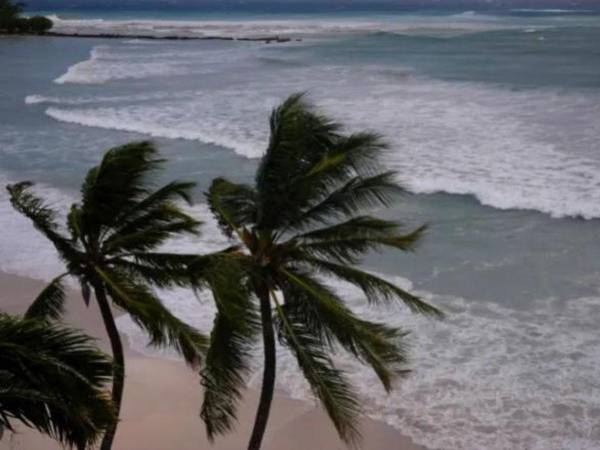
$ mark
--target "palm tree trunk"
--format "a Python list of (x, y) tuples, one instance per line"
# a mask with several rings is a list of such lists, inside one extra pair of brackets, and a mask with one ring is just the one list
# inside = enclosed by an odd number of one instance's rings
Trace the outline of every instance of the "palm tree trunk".
[(266, 428), (274, 392), (276, 369), (276, 352), (274, 331), (270, 301), (268, 288), (262, 286), (257, 293), (260, 300), (260, 305), (263, 335), (264, 351), (264, 364), (263, 379), (261, 393), (253, 430), (247, 450), (259, 450), (261, 446), (262, 441)]
[(100, 450), (111, 450), (119, 419), (122, 400), (125, 374), (124, 371), (124, 359), (123, 348), (120, 335), (117, 329), (112, 312), (103, 287), (100, 283), (94, 286), (95, 293), (100, 309), (106, 330), (112, 347), (113, 361), (112, 401), (114, 406), (115, 416), (115, 421), (106, 430), (101, 445)]

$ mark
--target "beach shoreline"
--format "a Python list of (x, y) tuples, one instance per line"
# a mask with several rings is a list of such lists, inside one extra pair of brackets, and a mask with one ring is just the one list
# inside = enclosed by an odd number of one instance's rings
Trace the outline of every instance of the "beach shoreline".
[[(120, 423), (114, 446), (115, 450), (186, 450), (199, 449), (234, 450), (245, 448), (251, 429), (258, 396), (255, 390), (249, 388), (239, 408), (239, 420), (235, 431), (218, 439), (213, 445), (207, 439), (199, 413), (202, 397), (198, 376), (181, 361), (166, 360), (144, 355), (132, 349), (127, 342), (127, 336), (122, 336), (126, 352), (126, 377), (124, 399)], [(277, 393), (272, 408), (272, 412), (265, 437), (264, 450), (302, 450), (306, 449), (341, 450), (347, 448), (338, 438), (332, 425), (321, 408), (308, 402), (292, 399), (282, 393)], [(44, 284), (37, 280), (0, 272), (0, 310), (10, 314), (22, 314), (31, 300)], [(383, 422), (365, 418), (360, 422), (363, 435), (362, 448), (370, 450), (426, 450)], [(87, 309), (77, 292), (70, 292), (65, 320), (68, 325), (81, 329), (98, 340), (99, 346), (108, 352), (109, 346), (95, 301)], [(61, 446), (49, 438), (33, 430), (18, 425), (16, 434), (6, 434), (0, 444), (0, 450), (59, 450)]]

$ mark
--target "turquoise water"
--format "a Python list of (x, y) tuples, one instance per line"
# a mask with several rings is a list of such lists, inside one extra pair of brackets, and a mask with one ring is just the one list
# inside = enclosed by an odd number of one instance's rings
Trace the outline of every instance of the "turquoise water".
[[(314, 103), (355, 130), (369, 128), (383, 133), (392, 145), (386, 161), (411, 191), (397, 208), (379, 213), (414, 224), (430, 223), (431, 231), (415, 255), (371, 255), (366, 266), (412, 288), (450, 313), (442, 324), (414, 317), (401, 308), (378, 312), (364, 306), (357, 291), (338, 285), (359, 313), (413, 329), (413, 375), (389, 397), (383, 395), (369, 372), (340, 356), (339, 361), (362, 390), (367, 410), (430, 448), (475, 450), (536, 449), (597, 449), (600, 445), (599, 346), (600, 293), (600, 170), (600, 87), (599, 18), (596, 14), (516, 13), (410, 13), (401, 14), (359, 13), (307, 15), (118, 13), (59, 13), (58, 29), (100, 32), (249, 36), (275, 34), (303, 39), (279, 45), (234, 41), (157, 41), (19, 37), (0, 39), (0, 60), (8, 62), (0, 73), (0, 182), (32, 179), (55, 206), (65, 208), (75, 197), (85, 169), (98, 161), (105, 148), (135, 139), (153, 138), (170, 160), (165, 178), (186, 178), (199, 182), (196, 212), (206, 216), (201, 194), (213, 177), (221, 175), (249, 182), (266, 143), (268, 111), (292, 91), (307, 91)], [(4, 192), (0, 196), (0, 269), (48, 279), (59, 271), (53, 250), (9, 208)], [(208, 330), (213, 314), (207, 297), (200, 304), (185, 292), (165, 293), (165, 300), (183, 317)], [(172, 242), (173, 249), (209, 251), (227, 244), (208, 218), (201, 240)], [(282, 352), (279, 380), (292, 396), (309, 397), (291, 358)], [(137, 347), (144, 344), (143, 336), (126, 320), (119, 324)]]

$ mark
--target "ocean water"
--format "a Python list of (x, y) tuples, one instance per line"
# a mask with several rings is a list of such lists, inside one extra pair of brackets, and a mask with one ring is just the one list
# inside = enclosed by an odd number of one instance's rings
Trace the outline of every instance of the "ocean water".
[[(368, 307), (351, 286), (335, 285), (362, 316), (387, 321), (411, 330), (413, 374), (387, 397), (369, 371), (340, 354), (336, 359), (360, 389), (366, 411), (432, 449), (493, 450), (524, 449), (600, 449), (600, 241), (600, 51), (600, 15), (594, 12), (522, 11), (495, 12), (369, 12), (269, 15), (253, 13), (71, 13), (55, 17), (58, 31), (131, 34), (131, 39), (1, 38), (0, 48), (0, 181), (34, 180), (52, 204), (65, 210), (75, 198), (86, 169), (97, 162), (106, 148), (135, 139), (153, 138), (170, 161), (163, 179), (184, 178), (199, 182), (195, 211), (207, 221), (201, 238), (169, 243), (170, 249), (212, 251), (228, 244), (209, 217), (201, 193), (216, 175), (249, 182), (266, 144), (269, 110), (292, 92), (304, 91), (322, 109), (347, 125), (348, 130), (370, 129), (383, 133), (391, 145), (385, 160), (411, 192), (396, 208), (377, 212), (415, 225), (427, 222), (432, 228), (418, 253), (409, 255), (383, 254), (368, 256), (365, 267), (414, 290), (449, 313), (443, 322), (413, 316), (400, 306), (383, 311)], [(48, 280), (60, 270), (52, 249), (10, 206), (3, 190), (0, 195), (0, 269)], [(214, 314), (209, 296), (179, 291), (163, 293), (165, 301), (183, 318), (208, 331)], [(135, 34), (253, 37), (277, 35), (293, 39), (283, 44), (237, 41), (151, 41), (134, 39)], [(311, 399), (292, 358), (280, 349), (279, 383), (292, 397)], [(119, 324), (135, 347), (143, 348), (146, 338), (125, 318)]]

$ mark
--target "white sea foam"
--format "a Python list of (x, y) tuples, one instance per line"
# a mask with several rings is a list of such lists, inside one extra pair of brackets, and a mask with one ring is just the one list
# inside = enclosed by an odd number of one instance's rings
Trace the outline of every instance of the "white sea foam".
[[(184, 74), (192, 76), (199, 76), (213, 73), (224, 65), (234, 62), (241, 63), (247, 55), (239, 49), (227, 49), (211, 50), (196, 46), (175, 50), (157, 48), (153, 47), (151, 52), (140, 50), (138, 42), (125, 42), (119, 46), (99, 45), (92, 48), (88, 59), (70, 66), (64, 74), (53, 81), (58, 84), (104, 84), (111, 81), (133, 79), (137, 80), (160, 77), (170, 77)], [(203, 65), (193, 64), (197, 60), (202, 61)]]
[(89, 59), (69, 67), (66, 73), (53, 81), (58, 84), (70, 83), (87, 84), (101, 84), (111, 80), (138, 79), (160, 76), (169, 76), (186, 73), (186, 63), (175, 64), (161, 60), (151, 59), (133, 54), (128, 54), (126, 59), (113, 56), (111, 48), (107, 46), (98, 46), (93, 48)]
[[(356, 289), (344, 284), (333, 284), (360, 317), (387, 322), (411, 331), (413, 375), (396, 385), (396, 390), (390, 395), (385, 395), (373, 374), (350, 358), (341, 354), (335, 355), (336, 364), (346, 371), (360, 393), (365, 411), (372, 416), (387, 422), (430, 448), (465, 450), (505, 450), (509, 448), (556, 450), (567, 448), (594, 450), (600, 443), (600, 430), (597, 425), (600, 414), (600, 383), (597, 376), (600, 366), (600, 339), (597, 335), (597, 320), (600, 313), (600, 297), (576, 298), (563, 302), (542, 298), (525, 311), (515, 310), (490, 303), (418, 292), (421, 296), (447, 310), (448, 318), (440, 322), (411, 315), (401, 306), (377, 309), (366, 305)], [(49, 280), (61, 271), (61, 266), (51, 245), (32, 228), (29, 222), (10, 208), (3, 189), (0, 193), (0, 258), (2, 270)], [(178, 290), (160, 294), (169, 307), (180, 317), (207, 332), (211, 327), (214, 311), (210, 295), (205, 293), (196, 298), (190, 291)], [(193, 212), (206, 220), (201, 238), (185, 238), (170, 243), (165, 247), (171, 251), (214, 251), (228, 244), (209, 215), (206, 205), (193, 206)], [(285, 348), (278, 350), (278, 387), (296, 398), (309, 399), (313, 397), (299, 374), (297, 364)], [(35, 187), (56, 208), (66, 211), (76, 195), (42, 185)], [(135, 349), (146, 351), (147, 337), (125, 316), (117, 322)], [(396, 277), (388, 278), (407, 289), (414, 289), (408, 280)], [(257, 358), (254, 384), (258, 383), (260, 358)], [(170, 352), (153, 351), (157, 356), (174, 357)], [(0, 181), (4, 184), (10, 180), (2, 177)]]
[[(219, 61), (219, 52), (206, 52), (186, 69), (194, 73), (204, 70), (203, 83), (209, 83), (213, 76), (221, 84), (191, 92), (175, 91), (172, 97), (146, 104), (126, 101), (100, 107), (74, 108), (58, 105), (47, 108), (47, 114), (58, 120), (90, 126), (137, 132), (159, 137), (193, 139), (228, 147), (247, 157), (260, 157), (268, 136), (267, 119), (270, 109), (293, 90), (310, 92), (321, 107), (354, 129), (370, 128), (383, 133), (391, 141), (393, 152), (388, 155), (389, 166), (396, 168), (410, 189), (419, 193), (443, 192), (473, 195), (485, 204), (504, 209), (535, 209), (556, 217), (579, 216), (586, 218), (600, 217), (600, 160), (593, 152), (600, 126), (596, 119), (600, 113), (600, 99), (597, 95), (569, 94), (549, 89), (514, 92), (504, 88), (467, 83), (453, 83), (424, 79), (414, 76), (410, 70), (376, 66), (346, 66), (290, 64), (265, 64), (261, 46), (228, 49), (223, 52), (223, 61)], [(100, 77), (115, 61), (119, 61), (117, 73), (143, 75), (138, 69), (137, 62), (127, 62), (130, 47), (111, 50), (108, 62), (99, 60), (93, 77)], [(78, 73), (77, 65), (60, 78), (82, 79), (87, 73)], [(183, 49), (181, 61), (190, 61), (187, 49)], [(178, 57), (174, 52), (168, 64), (177, 65)], [(262, 67), (250, 66), (253, 55)], [(151, 59), (152, 50), (143, 59)], [(285, 57), (278, 55), (278, 60), (285, 62)]]
[[(600, 366), (600, 338), (595, 333), (600, 307), (600, 297), (575, 298), (565, 302), (541, 298), (525, 311), (509, 309), (496, 304), (419, 292), (423, 297), (445, 309), (449, 316), (441, 322), (412, 315), (402, 306), (377, 309), (366, 305), (357, 289), (345, 284), (334, 283), (336, 289), (360, 317), (386, 322), (411, 331), (411, 366), (413, 374), (397, 384), (392, 395), (385, 395), (374, 374), (346, 355), (338, 354), (335, 358), (336, 364), (345, 371), (360, 393), (365, 411), (372, 417), (386, 421), (429, 448), (465, 450), (505, 450), (509, 448), (524, 448), (536, 450), (557, 450), (565, 448), (595, 450), (600, 442), (600, 429), (596, 426), (600, 415), (600, 382), (597, 377)], [(210, 330), (215, 313), (210, 294), (204, 293), (197, 298), (187, 290), (178, 290), (161, 295), (176, 315), (204, 330)], [(197, 205), (193, 211), (207, 220), (201, 238), (185, 238), (169, 244), (167, 248), (172, 251), (214, 251), (228, 244), (209, 215), (206, 205)], [(297, 363), (285, 349), (278, 348), (278, 387), (294, 397), (305, 400), (312, 398), (309, 388), (299, 375)], [(119, 326), (135, 349), (148, 352), (146, 336), (127, 317), (119, 318)], [(410, 281), (397, 277), (386, 277), (404, 288), (414, 290)], [(258, 387), (260, 379), (260, 358), (257, 358), (252, 384)], [(155, 355), (173, 358), (173, 352), (149, 351)]]
[[(536, 301), (534, 312), (515, 311), (493, 304), (421, 293), (425, 297), (445, 307), (450, 315), (444, 322), (437, 322), (409, 315), (403, 311), (375, 312), (372, 308), (358, 306), (360, 297), (358, 291), (342, 286), (335, 286), (353, 305), (360, 316), (395, 324), (413, 331), (413, 375), (399, 383), (395, 392), (388, 396), (383, 393), (374, 375), (347, 357), (338, 357), (338, 364), (348, 372), (355, 385), (360, 387), (364, 399), (363, 406), (369, 414), (392, 424), (412, 436), (416, 441), (437, 449), (470, 449), (503, 450), (511, 448), (544, 449), (578, 448), (591, 450), (598, 447), (600, 436), (596, 424), (600, 413), (598, 391), (599, 384), (595, 375), (600, 368), (598, 348), (600, 340), (593, 331), (600, 306), (600, 298), (573, 299), (562, 309), (550, 299)], [(281, 387), (291, 389), (299, 397), (308, 396), (308, 390), (296, 374), (297, 366), (290, 358), (282, 355), (284, 360), (279, 376)]]
[(183, 91), (178, 93), (168, 92), (157, 92), (138, 94), (131, 94), (108, 96), (79, 96), (69, 97), (49, 96), (34, 94), (26, 96), (24, 100), (25, 104), (43, 104), (66, 105), (72, 105), (77, 106), (95, 104), (93, 105), (132, 102), (144, 102), (168, 99), (188, 98), (193, 95), (197, 95), (198, 91)]
[(121, 80), (129, 78), (146, 78), (156, 76), (162, 76), (173, 75), (184, 73), (184, 69), (161, 61), (136, 61), (132, 59), (126, 66), (119, 60), (111, 60), (108, 47), (99, 46), (94, 48), (90, 59), (71, 66), (64, 75), (57, 78), (54, 82), (58, 84), (70, 83), (91, 84), (103, 83), (110, 80)]
[(534, 13), (551, 14), (560, 14), (579, 13), (583, 14), (584, 13), (591, 13), (595, 10), (583, 9), (545, 9), (523, 8), (517, 8), (515, 9), (511, 9), (511, 11), (516, 12)]
[[(142, 133), (154, 137), (163, 137), (175, 139), (181, 138), (211, 143), (234, 149), (239, 154), (249, 157), (255, 157), (260, 151), (260, 142), (253, 142), (252, 132), (241, 131), (227, 123), (226, 112), (213, 111), (212, 115), (209, 109), (213, 104), (204, 104), (198, 96), (195, 112), (202, 113), (205, 118), (201, 123), (194, 121), (181, 121), (181, 112), (180, 105), (161, 105), (151, 106), (149, 111), (147, 106), (129, 107), (125, 110), (111, 107), (70, 110), (54, 107), (48, 108), (46, 112), (50, 117), (66, 122), (109, 129)], [(194, 114), (194, 111), (187, 110), (186, 114)], [(244, 134), (248, 137), (247, 142), (243, 140)], [(223, 102), (227, 101), (224, 97)]]
[(47, 97), (46, 96), (31, 94), (33, 95), (28, 95), (25, 99), (25, 104), (37, 104), (46, 102), (59, 101), (61, 101), (57, 98)]
[(453, 15), (450, 17), (457, 18), (472, 18), (477, 17), (479, 16), (477, 12), (472, 10), (468, 10), (470, 11), (465, 11), (461, 13)]
[(469, 12), (449, 17), (395, 16), (389, 19), (345, 19), (341, 20), (316, 18), (303, 20), (280, 19), (266, 20), (120, 20), (82, 19), (65, 19), (53, 17), (55, 31), (63, 33), (114, 34), (134, 36), (138, 35), (165, 36), (179, 36), (183, 37), (198, 36), (252, 38), (277, 35), (283, 37), (313, 37), (347, 34), (361, 34), (379, 32), (386, 32), (413, 35), (439, 36), (456, 35), (486, 31), (518, 28), (518, 26), (489, 16), (477, 15)]
[[(411, 331), (412, 376), (397, 383), (395, 391), (388, 395), (381, 388), (375, 375), (348, 356), (338, 353), (334, 358), (338, 367), (343, 369), (359, 392), (365, 412), (375, 418), (386, 421), (412, 437), (415, 441), (436, 449), (477, 450), (505, 450), (511, 448), (555, 450), (567, 448), (596, 449), (600, 442), (600, 430), (596, 425), (600, 415), (600, 383), (596, 375), (600, 369), (600, 339), (595, 332), (600, 306), (600, 297), (576, 298), (562, 304), (552, 299), (541, 299), (533, 304), (531, 310), (519, 311), (489, 303), (422, 292), (417, 293), (446, 310), (449, 317), (441, 322), (412, 315), (402, 306), (377, 309), (367, 306), (358, 290), (345, 284), (333, 283), (335, 288), (360, 317), (386, 322)], [(169, 294), (166, 301), (179, 315), (202, 329), (210, 329), (214, 313), (210, 294), (204, 293), (197, 299), (184, 290)], [(299, 374), (297, 363), (287, 350), (278, 348), (278, 388), (299, 399), (313, 399), (308, 386)], [(147, 339), (128, 318), (121, 318), (119, 324), (137, 349), (143, 349)], [(257, 352), (255, 371), (251, 384), (260, 387), (260, 358)], [(387, 278), (406, 289), (414, 290), (410, 281), (397, 277)], [(209, 224), (208, 235), (214, 235), (213, 242), (222, 241), (214, 224)], [(161, 351), (160, 356), (175, 357), (172, 353)]]

